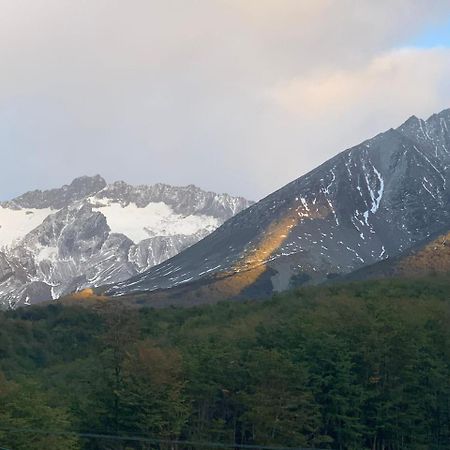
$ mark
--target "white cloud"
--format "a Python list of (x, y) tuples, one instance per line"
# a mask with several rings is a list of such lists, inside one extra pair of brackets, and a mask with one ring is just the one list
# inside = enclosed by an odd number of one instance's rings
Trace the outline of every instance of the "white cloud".
[(428, 114), (445, 105), (450, 99), (450, 89), (446, 89), (450, 73), (450, 49), (443, 48), (433, 49), (424, 49), (404, 48), (375, 56), (367, 65), (349, 70), (340, 70), (318, 73), (304, 77), (299, 77), (280, 83), (276, 87), (269, 91), (269, 95), (276, 103), (290, 112), (312, 120), (333, 115), (340, 116), (347, 113), (354, 115), (359, 112), (389, 110), (388, 115), (395, 118), (418, 110)]

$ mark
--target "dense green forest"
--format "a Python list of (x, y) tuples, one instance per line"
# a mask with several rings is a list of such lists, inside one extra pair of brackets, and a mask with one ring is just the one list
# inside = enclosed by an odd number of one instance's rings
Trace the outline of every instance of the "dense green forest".
[(178, 449), (201, 448), (193, 444), (154, 443), (135, 440), (121, 441), (99, 437), (81, 436), (70, 432), (155, 438), (165, 440), (300, 448), (397, 450), (404, 449), (450, 449), (450, 279), (442, 277), (412, 280), (391, 280), (299, 289), (263, 302), (227, 303), (188, 309), (132, 310), (108, 302), (94, 307), (52, 305), (26, 308), (0, 313), (0, 447), (17, 450), (52, 449)]

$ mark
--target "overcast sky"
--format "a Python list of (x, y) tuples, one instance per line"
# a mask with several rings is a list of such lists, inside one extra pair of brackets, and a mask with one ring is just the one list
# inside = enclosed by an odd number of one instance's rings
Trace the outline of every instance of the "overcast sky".
[(335, 154), (383, 130), (398, 125), (413, 114), (424, 118), (450, 106), (450, 0), (47, 0), (0, 0), (0, 199), (10, 198), (27, 190), (59, 186), (80, 175), (101, 173), (109, 182), (121, 179), (135, 184), (162, 182), (179, 185), (194, 184), (206, 189), (258, 199), (298, 177)]

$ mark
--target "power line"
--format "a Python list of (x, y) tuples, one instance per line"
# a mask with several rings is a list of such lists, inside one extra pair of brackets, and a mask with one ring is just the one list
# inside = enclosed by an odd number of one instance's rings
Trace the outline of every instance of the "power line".
[[(131, 436), (117, 435), (101, 434), (89, 432), (59, 431), (49, 431), (37, 429), (25, 428), (14, 428), (0, 427), (0, 431), (3, 431), (15, 433), (28, 433), (57, 436), (74, 436), (86, 439), (100, 439), (122, 441), (129, 441), (150, 443), (157, 444), (169, 444), (184, 445), (196, 447), (203, 447), (229, 449), (234, 448), (252, 450), (322, 450), (317, 448), (316, 449), (300, 447), (278, 447), (244, 444), (227, 444), (215, 442), (200, 442), (180, 440), (169, 440), (153, 438), (141, 436)], [(0, 447), (0, 450), (10, 450), (5, 448)]]

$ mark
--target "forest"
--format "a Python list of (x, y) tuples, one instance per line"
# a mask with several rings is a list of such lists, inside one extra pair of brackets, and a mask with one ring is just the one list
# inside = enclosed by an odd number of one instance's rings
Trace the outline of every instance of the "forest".
[(434, 276), (420, 279), (369, 281), (297, 289), (265, 301), (229, 302), (193, 308), (131, 309), (118, 302), (100, 302), (94, 306), (53, 304), (29, 307), (0, 313), (0, 448), (19, 450), (85, 450), (240, 448), (297, 448), (373, 450), (437, 450), (450, 449), (450, 277)]

